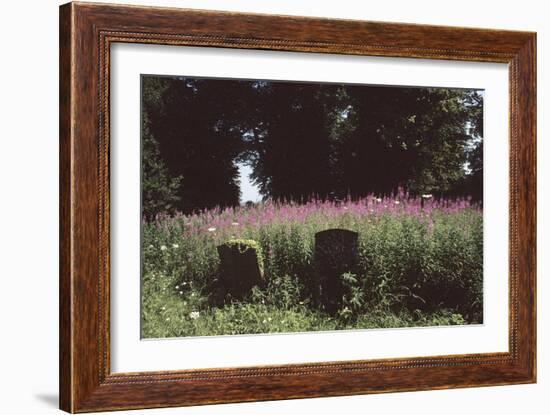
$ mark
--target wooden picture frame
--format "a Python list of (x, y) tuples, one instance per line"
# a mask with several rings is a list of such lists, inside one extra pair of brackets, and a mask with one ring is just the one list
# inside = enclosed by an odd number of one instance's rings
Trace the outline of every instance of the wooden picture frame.
[[(536, 382), (536, 158), (536, 34), (525, 32), (279, 16), (98, 4), (70, 3), (60, 7), (60, 408), (69, 412), (83, 412), (328, 396), (527, 383)], [(273, 366), (135, 373), (110, 373), (109, 204), (109, 92), (110, 46), (117, 42), (272, 50), (504, 63), (509, 65), (510, 144), (509, 295), (509, 352), (375, 360), (292, 364)]]

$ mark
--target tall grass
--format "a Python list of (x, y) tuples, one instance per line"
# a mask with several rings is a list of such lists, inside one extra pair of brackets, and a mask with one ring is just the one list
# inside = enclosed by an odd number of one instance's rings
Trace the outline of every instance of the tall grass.
[[(280, 203), (268, 202), (254, 206), (229, 209), (215, 209), (190, 215), (159, 216), (153, 222), (142, 222), (142, 337), (163, 337), (345, 329), (355, 328), (400, 327), (478, 323), (482, 321), (483, 226), (481, 209), (464, 200), (435, 200), (431, 198), (411, 198), (402, 193), (393, 197), (380, 198), (371, 196), (358, 200), (337, 202), (311, 200), (305, 203)], [(312, 262), (315, 232), (332, 228), (345, 228), (359, 233), (358, 268), (356, 273), (341, 275), (345, 291), (337, 315), (328, 315), (313, 303), (314, 274)], [(216, 247), (227, 240), (239, 238), (257, 240), (263, 252), (266, 286), (255, 288), (243, 301), (219, 300), (219, 260)]]

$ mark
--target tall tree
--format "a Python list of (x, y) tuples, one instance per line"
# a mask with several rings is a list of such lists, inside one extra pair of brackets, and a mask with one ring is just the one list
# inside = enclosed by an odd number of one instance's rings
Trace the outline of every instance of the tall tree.
[(141, 111), (141, 118), (142, 128), (141, 132), (142, 164), (141, 182), (142, 214), (146, 219), (151, 220), (159, 214), (169, 214), (174, 213), (177, 209), (180, 199), (178, 195), (182, 179), (181, 176), (171, 177), (160, 153), (159, 144), (150, 131), (150, 122), (148, 112), (148, 108), (154, 105), (158, 105), (160, 97), (158, 93), (163, 86), (158, 82), (153, 80), (152, 82), (144, 85), (143, 94), (143, 103)]
[(463, 180), (468, 171), (464, 167), (467, 155), (466, 149), (471, 137), (467, 134), (466, 125), (472, 117), (471, 110), (464, 103), (468, 96), (468, 91), (437, 88), (363, 87), (361, 88), (348, 88), (347, 93), (351, 98), (349, 118), (354, 127), (343, 139), (346, 149), (343, 153), (342, 166), (346, 178), (345, 182), (353, 195), (360, 196), (370, 192), (379, 193), (391, 193), (402, 187), (416, 194), (425, 193), (447, 194)]
[(148, 76), (143, 78), (144, 111), (150, 121), (148, 134), (158, 141), (157, 147), (171, 177), (184, 177), (184, 183), (177, 188), (177, 210), (190, 212), (218, 206), (236, 206), (240, 200), (239, 166), (245, 164), (252, 168), (252, 178), (265, 198), (300, 201), (314, 197), (324, 198), (361, 197), (369, 193), (389, 194), (401, 187), (415, 194), (428, 193), (447, 196), (470, 195), (481, 199), (483, 170), (482, 155), (483, 117), (483, 95), (480, 91), (459, 89), (396, 87), (319, 83), (206, 79), (186, 77), (162, 77)]
[(171, 173), (185, 177), (185, 183), (180, 189), (179, 195), (182, 199), (178, 209), (189, 212), (218, 206), (222, 207), (238, 205), (240, 196), (238, 169), (236, 159), (242, 148), (242, 130), (239, 125), (239, 105), (235, 100), (243, 86), (240, 82), (177, 77), (164, 79), (166, 86), (161, 95), (162, 104), (151, 108), (149, 113), (152, 121), (152, 133), (159, 138), (160, 149)]
[(273, 83), (256, 88), (261, 97), (256, 106), (256, 111), (260, 114), (262, 128), (254, 136), (253, 177), (263, 194), (277, 200), (304, 200), (313, 196), (324, 197), (330, 192), (329, 139), (326, 126), (326, 117), (323, 98), (327, 88), (319, 84)]

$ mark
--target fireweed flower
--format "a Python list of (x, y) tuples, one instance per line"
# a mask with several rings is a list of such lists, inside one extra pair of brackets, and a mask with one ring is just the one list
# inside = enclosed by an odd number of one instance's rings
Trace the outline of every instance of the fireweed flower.
[[(437, 199), (431, 194), (423, 194), (414, 197), (402, 190), (391, 196), (384, 197), (371, 194), (359, 199), (346, 198), (336, 201), (315, 198), (301, 203), (266, 201), (253, 207), (215, 208), (189, 215), (157, 218), (153, 226), (169, 232), (173, 229), (181, 232), (181, 237), (187, 239), (211, 233), (213, 237), (223, 239), (247, 237), (253, 237), (258, 230), (264, 230), (269, 233), (272, 229), (263, 228), (273, 226), (283, 232), (288, 232), (296, 226), (305, 223), (310, 228), (317, 230), (333, 226), (350, 227), (360, 226), (361, 221), (368, 222), (367, 216), (376, 216), (381, 214), (394, 216), (409, 215), (419, 218), (429, 216), (435, 211), (452, 214), (465, 210), (480, 211), (480, 207), (467, 198), (461, 199)], [(191, 260), (197, 256), (197, 252), (185, 250), (186, 259)], [(265, 246), (266, 252), (270, 250), (270, 246)], [(168, 247), (178, 244), (171, 243)]]

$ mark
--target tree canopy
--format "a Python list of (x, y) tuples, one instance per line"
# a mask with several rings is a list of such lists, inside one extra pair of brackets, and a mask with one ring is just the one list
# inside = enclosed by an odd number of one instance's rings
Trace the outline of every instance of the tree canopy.
[(252, 177), (264, 199), (301, 201), (311, 198), (357, 198), (370, 193), (391, 194), (401, 188), (413, 194), (430, 194), (447, 197), (470, 196), (476, 200), (482, 199), (483, 155), (483, 92), (478, 90), (381, 86), (323, 83), (142, 76), (142, 123), (143, 173), (154, 192), (143, 191), (143, 204), (149, 215), (175, 209), (186, 213), (214, 207), (237, 206), (240, 201), (239, 165), (250, 165)]

